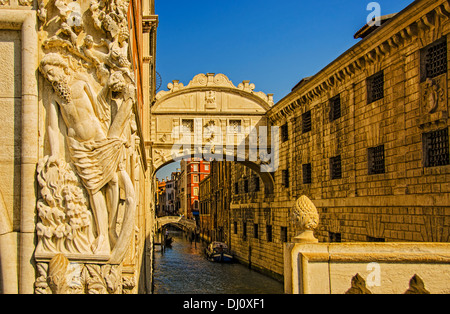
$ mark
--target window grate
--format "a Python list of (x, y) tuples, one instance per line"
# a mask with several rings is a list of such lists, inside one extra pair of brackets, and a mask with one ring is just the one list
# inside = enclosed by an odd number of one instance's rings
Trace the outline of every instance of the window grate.
[(273, 235), (272, 234), (272, 225), (267, 225), (266, 228), (267, 238), (267, 242), (272, 242)]
[(330, 159), (330, 163), (331, 179), (333, 180), (342, 178), (342, 170), (341, 161), (341, 157), (340, 155)]
[(329, 242), (332, 243), (341, 243), (342, 241), (342, 237), (341, 233), (337, 233), (329, 232)]
[(259, 192), (260, 190), (260, 180), (258, 176), (254, 176), (254, 192)]
[(341, 116), (341, 99), (340, 95), (339, 95), (331, 99), (330, 100), (330, 121), (334, 121), (340, 118)]
[(286, 170), (282, 170), (282, 185), (287, 188), (289, 188), (289, 171), (287, 168)]
[(183, 119), (182, 122), (183, 132), (188, 132), (193, 133), (194, 131), (194, 120), (192, 119)]
[(285, 124), (281, 127), (281, 141), (284, 142), (288, 141), (289, 139), (289, 132), (288, 125), (287, 123)]
[(368, 103), (372, 103), (380, 99), (384, 98), (384, 72), (382, 71), (368, 78)]
[(380, 146), (371, 148), (368, 149), (369, 171), (369, 175), (376, 174), (380, 174), (385, 173), (385, 150), (384, 145)]
[(312, 126), (311, 111), (307, 111), (309, 112), (305, 112), (302, 116), (302, 132), (305, 133), (309, 132), (312, 130)]
[(448, 165), (450, 164), (449, 143), (449, 139), (448, 128), (440, 130), (426, 133), (423, 135), (424, 140), (424, 149), (426, 153), (425, 158), (425, 167), (435, 167)]
[(259, 226), (258, 224), (254, 224), (253, 232), (253, 236), (255, 239), (259, 239)]
[(280, 234), (281, 241), (284, 243), (288, 242), (288, 228), (286, 227), (281, 227)]
[(426, 67), (426, 78), (434, 78), (442, 74), (447, 73), (447, 43), (446, 38), (434, 44), (427, 48), (425, 57)]
[(302, 168), (303, 172), (303, 184), (311, 184), (312, 182), (312, 167), (311, 163), (307, 164), (303, 164)]

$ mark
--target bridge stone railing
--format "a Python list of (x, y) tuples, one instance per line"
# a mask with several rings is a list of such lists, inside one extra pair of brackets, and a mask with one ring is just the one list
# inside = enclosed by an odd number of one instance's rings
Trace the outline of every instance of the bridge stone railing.
[(284, 250), (284, 262), (285, 292), (289, 294), (424, 294), (450, 294), (450, 243), (336, 243), (319, 243), (312, 233), (319, 223), (319, 216), (313, 203), (303, 195), (296, 203), (294, 212), (303, 232), (298, 236), (294, 238), (294, 243), (286, 243)]

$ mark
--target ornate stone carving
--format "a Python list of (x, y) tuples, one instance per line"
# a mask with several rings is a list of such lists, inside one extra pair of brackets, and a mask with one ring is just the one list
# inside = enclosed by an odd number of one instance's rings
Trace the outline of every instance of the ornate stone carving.
[(117, 294), (121, 293), (121, 286), (122, 282), (121, 271), (120, 267), (116, 265), (104, 265), (86, 264), (85, 266), (84, 273), (86, 285), (86, 289), (88, 294)]
[(345, 293), (348, 294), (372, 294), (372, 292), (366, 287), (366, 283), (364, 279), (358, 274), (357, 274), (352, 278), (351, 283), (351, 288)]
[(409, 289), (404, 293), (407, 294), (430, 294), (430, 292), (429, 291), (425, 289), (425, 285), (422, 279), (416, 274), (411, 278), (411, 279), (409, 283)]
[(444, 76), (439, 79), (427, 79), (426, 82), (421, 85), (421, 100), (424, 114), (430, 114), (435, 113), (438, 109), (440, 104), (442, 106), (445, 100), (445, 89), (443, 80)]
[(41, 191), (41, 198), (38, 202), (37, 207), (40, 220), (37, 224), (38, 243), (37, 248), (37, 254), (48, 252), (54, 253), (91, 254), (92, 252), (91, 248), (93, 235), (91, 222), (92, 218), (91, 212), (88, 209), (88, 204), (87, 197), (80, 181), (70, 166), (63, 160), (52, 159), (47, 156), (39, 162), (37, 170), (38, 174), (38, 180)]
[[(38, 69), (53, 88), (53, 93), (43, 98), (47, 113), (47, 136), (50, 149), (49, 154), (40, 163), (38, 174), (42, 199), (38, 205), (40, 220), (37, 228), (40, 245), (38, 253), (48, 254), (63, 253), (72, 258), (76, 254), (83, 254), (75, 258), (106, 261), (112, 264), (119, 264), (123, 259), (134, 231), (136, 203), (134, 187), (127, 168), (131, 157), (136, 130), (136, 123), (133, 111), (135, 105), (136, 91), (128, 49), (129, 35), (127, 16), (128, 2), (121, 0), (99, 1), (93, 0), (88, 8), (82, 7), (77, 1), (56, 0), (54, 4), (48, 4), (52, 16), (48, 16), (45, 7), (40, 5), (39, 19), (50, 21), (43, 26), (43, 35), (48, 34), (42, 45), (44, 53)], [(119, 199), (123, 194), (124, 206), (122, 224), (118, 231)], [(60, 133), (65, 137), (65, 150), (60, 139)]]
[(62, 254), (57, 254), (50, 262), (48, 266), (48, 272), (47, 281), (50, 288), (53, 294), (67, 294), (68, 288), (67, 276), (67, 272), (69, 264), (69, 260)]
[(301, 196), (296, 202), (294, 209), (294, 215), (296, 220), (299, 225), (301, 231), (302, 231), (299, 235), (294, 238), (295, 242), (318, 242), (318, 239), (315, 238), (313, 232), (318, 227), (319, 221), (319, 215), (316, 207), (313, 203), (309, 198), (305, 196)]
[[(242, 91), (247, 93), (252, 94), (260, 98), (266, 102), (271, 106), (274, 104), (273, 98), (273, 94), (267, 94), (267, 95), (263, 92), (254, 92), (255, 86), (254, 84), (250, 84), (250, 81), (244, 81), (236, 87), (228, 77), (223, 74), (219, 74), (210, 73), (206, 74), (198, 74), (191, 80), (187, 86), (185, 86), (177, 80), (175, 80), (167, 85), (168, 91), (161, 91), (156, 95), (156, 99), (160, 99), (167, 95), (182, 90), (186, 89), (199, 88), (215, 88), (227, 88), (238, 91)], [(210, 102), (214, 98), (212, 94), (208, 94), (212, 91), (208, 91), (206, 97)], [(209, 109), (216, 109), (214, 108), (206, 108)], [(206, 100), (207, 104), (208, 106), (208, 100)]]
[(215, 109), (217, 108), (216, 99), (216, 95), (215, 91), (208, 91), (207, 93), (206, 91), (205, 102), (205, 108), (208, 109)]
[(122, 279), (122, 267), (119, 265), (104, 265), (92, 264), (72, 263), (62, 254), (58, 254), (48, 263), (38, 263), (37, 268), (39, 276), (35, 282), (35, 293), (40, 294), (119, 294), (123, 292), (123, 287), (130, 288)]

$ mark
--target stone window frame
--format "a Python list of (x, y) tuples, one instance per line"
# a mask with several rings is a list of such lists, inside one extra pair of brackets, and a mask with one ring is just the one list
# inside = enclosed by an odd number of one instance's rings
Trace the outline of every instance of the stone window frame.
[(261, 190), (260, 183), (260, 179), (258, 175), (256, 175), (253, 177), (254, 191), (255, 192), (259, 192)]
[(332, 243), (341, 243), (342, 241), (342, 233), (330, 232), (329, 230), (329, 242)]
[(330, 99), (329, 102), (329, 118), (330, 122), (332, 122), (338, 119), (342, 116), (342, 99), (341, 94), (338, 94)]
[(281, 176), (282, 186), (286, 188), (289, 188), (289, 169), (285, 169), (283, 170), (282, 171)]
[(193, 118), (182, 118), (181, 121), (182, 131), (184, 131), (184, 127), (185, 128), (189, 130), (191, 134), (194, 133), (194, 126), (195, 122)]
[(287, 121), (286, 123), (282, 125), (280, 129), (281, 141), (283, 143), (287, 142), (289, 139), (289, 127)]
[(312, 184), (312, 165), (311, 163), (307, 163), (302, 165), (302, 170), (303, 184)]
[(254, 222), (253, 231), (253, 238), (258, 239), (259, 239), (259, 224), (255, 223)]
[(243, 221), (243, 228), (242, 237), (243, 241), (246, 241), (247, 239), (247, 222), (245, 221)]
[(267, 242), (273, 242), (273, 226), (271, 225), (266, 225), (266, 232)]
[[(374, 147), (372, 147), (368, 148), (368, 174), (371, 175), (382, 174), (386, 173), (386, 166), (385, 161), (386, 163), (385, 154), (385, 148), (384, 144)], [(382, 157), (381, 155), (382, 152)]]
[(342, 160), (341, 155), (340, 155), (330, 158), (330, 176), (331, 180), (335, 180), (342, 179)]
[(312, 131), (312, 111), (310, 110), (302, 114), (302, 133), (305, 134)]
[(284, 226), (281, 226), (280, 229), (280, 239), (282, 243), (287, 243), (288, 241), (288, 227)]
[[(447, 36), (443, 36), (443, 37), (426, 46), (420, 50), (420, 82), (425, 82), (428, 78), (432, 79), (444, 74), (448, 73), (448, 51)], [(445, 53), (445, 57), (443, 57), (441, 61), (444, 63), (440, 67), (444, 70), (438, 71), (431, 71), (434, 73), (430, 74), (427, 72), (429, 71), (428, 67), (430, 64), (428, 63), (429, 59), (429, 55), (430, 51), (436, 48), (439, 49), (439, 45)]]
[[(449, 128), (448, 127), (436, 130), (428, 132), (422, 134), (423, 156), (423, 165), (425, 168), (429, 168), (446, 166), (450, 165), (450, 159)], [(442, 162), (438, 162), (434, 161), (433, 152), (442, 150), (443, 152), (441, 159), (446, 158)], [(439, 139), (439, 137), (443, 137), (443, 139)], [(444, 134), (438, 134), (442, 132)]]
[[(384, 70), (382, 70), (367, 78), (366, 82), (367, 84), (367, 103), (370, 104), (375, 102), (384, 98), (385, 94), (385, 81)], [(383, 86), (378, 86), (381, 85)]]
[(244, 181), (244, 194), (250, 193), (249, 192), (249, 181), (250, 180), (246, 179)]

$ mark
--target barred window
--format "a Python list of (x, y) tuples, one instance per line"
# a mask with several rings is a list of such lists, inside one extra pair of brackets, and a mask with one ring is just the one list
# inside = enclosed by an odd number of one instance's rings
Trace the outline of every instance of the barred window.
[(312, 128), (311, 111), (307, 111), (309, 112), (305, 112), (302, 116), (302, 132), (305, 133), (309, 132), (313, 129)]
[(304, 164), (302, 165), (303, 179), (303, 184), (311, 184), (312, 182), (312, 167), (311, 163), (307, 163), (309, 164)]
[(369, 104), (374, 102), (380, 99), (384, 98), (384, 73), (385, 72), (381, 71), (367, 79), (367, 88), (368, 102)]
[(341, 116), (341, 99), (340, 95), (338, 95), (330, 99), (330, 113), (329, 118), (330, 116), (330, 122), (334, 121), (340, 118)]
[(342, 170), (341, 161), (341, 157), (340, 155), (330, 159), (330, 175), (332, 180), (339, 179), (343, 178), (342, 177)]
[(248, 193), (249, 191), (249, 180), (247, 179), (245, 180), (244, 181), (244, 193)]
[(385, 172), (385, 151), (384, 145), (379, 146), (371, 148), (368, 149), (368, 161), (369, 175), (386, 173)]
[(289, 187), (289, 170), (287, 169), (283, 170), (282, 171), (282, 185), (287, 188)]
[(259, 226), (258, 224), (254, 224), (253, 233), (253, 237), (256, 239), (260, 238), (259, 237)]
[(288, 242), (288, 231), (287, 227), (281, 227), (280, 237), (282, 242), (284, 243)]
[(329, 232), (329, 242), (332, 243), (341, 243), (342, 241), (342, 237), (341, 233), (337, 233)]
[(421, 81), (424, 81), (428, 78), (434, 78), (447, 72), (447, 39), (448, 38), (444, 37), (421, 50)]
[(235, 194), (239, 194), (239, 184), (237, 181), (235, 184)]
[(440, 130), (431, 132), (423, 134), (424, 161), (424, 167), (435, 167), (448, 165), (450, 164), (449, 141), (449, 135), (448, 128)]
[(234, 234), (237, 234), (238, 232), (238, 223), (235, 221), (233, 224)]
[(267, 242), (272, 242), (272, 237), (273, 239), (272, 232), (272, 225), (268, 225), (266, 226)]
[(195, 132), (194, 131), (194, 120), (192, 119), (182, 119), (182, 128), (189, 131), (191, 133)]
[(254, 192), (259, 192), (260, 190), (260, 178), (258, 176), (254, 176), (253, 178), (254, 186)]
[(281, 141), (284, 142), (288, 141), (289, 139), (289, 132), (288, 125), (287, 123), (285, 124), (281, 127)]

